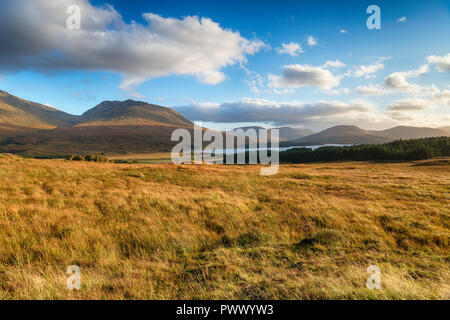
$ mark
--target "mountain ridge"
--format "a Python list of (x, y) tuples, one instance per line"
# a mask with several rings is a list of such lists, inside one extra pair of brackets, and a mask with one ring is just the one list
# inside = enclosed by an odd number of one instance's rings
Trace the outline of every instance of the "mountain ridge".
[(0, 137), (7, 135), (15, 134), (17, 132), (21, 134), (41, 129), (52, 129), (58, 127), (62, 127), (70, 125), (75, 122), (78, 116), (75, 116), (64, 112), (52, 107), (19, 98), (4, 91), (0, 90)]
[[(72, 115), (51, 107), (19, 98), (0, 89), (0, 152), (6, 152), (30, 155), (42, 154), (93, 153), (116, 153), (170, 151), (175, 142), (171, 141), (171, 133), (177, 128), (184, 128), (193, 131), (193, 124), (181, 114), (170, 108), (144, 102), (129, 99), (124, 101), (103, 101), (80, 115)], [(377, 144), (399, 139), (450, 135), (450, 127), (433, 128), (400, 126), (384, 130), (365, 130), (355, 126), (342, 125), (329, 128), (313, 134), (307, 129), (302, 129), (287, 127), (280, 127), (280, 146), (322, 144)], [(257, 129), (262, 127), (255, 126), (251, 127), (243, 127), (243, 129), (253, 128)]]
[(321, 131), (317, 133), (292, 141), (287, 142), (293, 144), (317, 145), (324, 144), (361, 144), (378, 143), (382, 143), (390, 141), (388, 138), (375, 135), (371, 133), (367, 130), (362, 129), (356, 126), (348, 125), (339, 125)]
[(311, 135), (298, 139), (289, 141), (281, 144), (285, 146), (291, 146), (296, 144), (301, 145), (339, 144), (376, 144), (389, 142), (395, 140), (446, 136), (450, 134), (443, 130), (433, 128), (421, 127), (399, 126), (384, 130), (366, 130), (353, 125), (337, 125)]
[(392, 128), (384, 130), (370, 130), (372, 133), (394, 139), (410, 139), (419, 138), (436, 137), (443, 136), (447, 134), (447, 132), (438, 128), (419, 127), (403, 126), (397, 126)]

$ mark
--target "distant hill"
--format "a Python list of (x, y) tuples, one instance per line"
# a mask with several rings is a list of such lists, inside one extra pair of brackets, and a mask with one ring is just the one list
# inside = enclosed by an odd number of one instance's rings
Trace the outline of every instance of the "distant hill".
[(383, 136), (377, 135), (368, 131), (355, 126), (340, 125), (327, 129), (315, 134), (309, 135), (305, 137), (299, 139), (293, 140), (288, 142), (289, 145), (309, 145), (332, 144), (374, 144), (383, 143), (391, 141), (391, 139)]
[(72, 124), (76, 122), (78, 117), (41, 104), (36, 103), (21, 99), (6, 92), (0, 90), (0, 138), (4, 138), (12, 135), (23, 134), (35, 131), (37, 129), (52, 129), (58, 127), (64, 127)]
[(293, 140), (304, 137), (310, 135), (314, 133), (312, 130), (306, 129), (301, 129), (289, 127), (281, 127), (277, 129), (279, 129), (280, 139), (280, 141), (282, 141), (281, 139), (288, 140)]
[[(0, 151), (25, 155), (65, 155), (70, 154), (93, 153), (99, 154), (104, 153), (112, 154), (123, 153), (143, 153), (157, 151), (170, 151), (177, 142), (171, 142), (171, 133), (178, 128), (184, 128), (193, 131), (193, 124), (179, 113), (170, 108), (133, 100), (119, 101), (105, 101), (92, 108), (80, 116), (72, 115), (47, 106), (18, 98), (4, 91), (0, 91)], [(279, 127), (281, 146), (321, 144), (378, 144), (387, 142), (397, 139), (406, 139), (450, 135), (450, 127), (434, 128), (421, 128), (401, 126), (381, 131), (371, 131), (352, 126), (343, 125), (330, 128), (314, 134), (310, 130), (287, 127)], [(256, 126), (252, 127), (243, 127), (244, 130), (263, 128)]]
[(447, 133), (447, 135), (450, 135), (450, 126), (446, 126), (442, 127), (436, 128), (443, 131)]
[[(313, 133), (313, 131), (308, 129), (301, 129), (289, 127), (281, 127), (279, 128), (273, 128), (279, 130), (279, 137), (280, 141), (286, 141), (293, 140), (309, 135)], [(255, 129), (259, 134), (259, 129), (265, 129), (264, 127), (258, 126), (246, 126), (248, 127), (244, 127), (234, 128), (237, 129), (244, 129), (242, 130), (246, 131), (249, 129)]]
[(342, 125), (340, 126), (336, 126), (308, 136), (282, 143), (283, 146), (302, 145), (338, 144), (377, 144), (384, 143), (399, 139), (411, 139), (435, 137), (448, 136), (450, 132), (445, 131), (445, 127), (436, 129), (432, 128), (400, 126), (385, 130), (375, 131), (377, 130), (365, 130), (355, 126), (350, 126)]
[(438, 129), (423, 127), (398, 126), (393, 128), (385, 130), (379, 131), (369, 131), (376, 135), (387, 137), (391, 139), (410, 139), (421, 138), (436, 137), (445, 136), (449, 134), (447, 131), (438, 128)]

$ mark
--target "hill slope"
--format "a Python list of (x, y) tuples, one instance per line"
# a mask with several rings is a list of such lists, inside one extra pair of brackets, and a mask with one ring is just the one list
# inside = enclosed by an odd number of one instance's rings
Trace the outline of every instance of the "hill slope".
[(37, 129), (49, 129), (67, 126), (76, 122), (78, 117), (41, 104), (36, 103), (21, 99), (6, 92), (0, 90), (0, 138), (18, 134), (22, 134), (33, 131)]
[[(4, 113), (11, 115), (5, 121), (3, 140), (0, 144), (0, 152), (5, 152), (26, 155), (59, 155), (87, 153), (117, 153), (138, 152), (169, 151), (176, 142), (171, 142), (171, 133), (178, 128), (185, 128), (192, 129), (193, 125), (179, 113), (169, 108), (132, 100), (120, 101), (105, 101), (86, 112), (81, 116), (73, 116), (52, 108), (29, 102), (9, 95), (5, 93), (5, 100), (16, 107), (11, 107), (5, 104)], [(31, 135), (29, 130), (22, 130), (22, 128), (34, 130)], [(12, 124), (16, 125), (14, 130), (9, 128)]]
[(393, 139), (410, 139), (421, 138), (436, 137), (445, 136), (449, 134), (445, 130), (423, 127), (398, 126), (393, 128), (381, 131), (369, 131), (376, 135), (387, 137)]
[(368, 131), (355, 126), (348, 126), (343, 125), (339, 126), (336, 126), (308, 136), (288, 142), (292, 145), (295, 144), (375, 144), (387, 142), (392, 139), (385, 137), (377, 135)]
[(86, 112), (81, 116), (80, 123), (88, 123), (93, 122), (97, 123), (102, 122), (107, 122), (110, 124), (114, 122), (118, 123), (122, 122), (130, 124), (134, 121), (139, 122), (147, 121), (157, 123), (186, 126), (190, 126), (193, 124), (177, 112), (169, 108), (147, 103), (141, 101), (128, 100), (124, 101), (104, 101)]
[(444, 126), (442, 127), (436, 128), (442, 131), (446, 132), (447, 135), (450, 135), (450, 126)]

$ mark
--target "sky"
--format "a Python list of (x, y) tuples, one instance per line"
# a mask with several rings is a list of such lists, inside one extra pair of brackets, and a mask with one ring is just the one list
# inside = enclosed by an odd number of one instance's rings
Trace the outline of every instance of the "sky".
[[(246, 125), (260, 125), (268, 127), (289, 126), (320, 130), (336, 125), (357, 125), (366, 129), (384, 129), (398, 125), (408, 125), (437, 127), (450, 125), (450, 1), (298, 1), (234, 1), (180, 1), (20, 0), (12, 1), (0, 0), (0, 46), (0, 89), (25, 99), (48, 105), (73, 114), (81, 114), (104, 100), (140, 100), (173, 108), (193, 121), (201, 121), (208, 127), (223, 129)], [(366, 12), (371, 4), (379, 7), (379, 22), (380, 28), (368, 29), (367, 21), (376, 11)]]

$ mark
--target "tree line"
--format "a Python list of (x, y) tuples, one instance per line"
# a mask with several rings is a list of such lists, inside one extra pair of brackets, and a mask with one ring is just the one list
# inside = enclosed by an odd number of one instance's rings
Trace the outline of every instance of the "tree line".
[(280, 153), (280, 162), (299, 163), (345, 160), (364, 161), (376, 160), (397, 161), (402, 161), (423, 160), (437, 157), (450, 156), (450, 137), (435, 137), (433, 138), (426, 138), (406, 140), (398, 140), (384, 144), (370, 145), (361, 145), (334, 147), (322, 147), (315, 150), (308, 148), (303, 148), (291, 149)]

